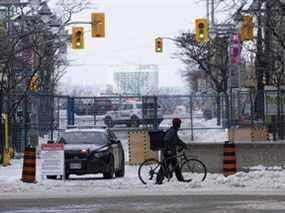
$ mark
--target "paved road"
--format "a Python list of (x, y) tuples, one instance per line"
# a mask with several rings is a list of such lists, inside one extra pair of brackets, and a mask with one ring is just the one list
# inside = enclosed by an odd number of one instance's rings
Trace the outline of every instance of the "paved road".
[(125, 213), (136, 213), (140, 212), (147, 213), (191, 213), (255, 213), (285, 213), (285, 195), (207, 195), (203, 195), (154, 196), (111, 197), (67, 198), (18, 199), (0, 200), (0, 212), (29, 213), (56, 213), (60, 212), (79, 213), (87, 212), (104, 213), (110, 212), (114, 213), (118, 212)]

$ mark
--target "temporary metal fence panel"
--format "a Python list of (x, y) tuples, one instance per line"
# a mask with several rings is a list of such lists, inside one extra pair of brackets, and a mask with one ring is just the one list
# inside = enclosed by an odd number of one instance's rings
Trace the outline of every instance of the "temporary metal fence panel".
[(253, 124), (254, 122), (254, 115), (255, 117), (254, 108), (254, 102), (255, 96), (253, 92), (249, 91), (233, 91), (231, 95), (231, 111), (230, 109), (231, 115), (231, 126), (248, 126)]
[(218, 111), (216, 100), (214, 96), (200, 95), (202, 96), (177, 96), (159, 96), (158, 104), (161, 108), (163, 116), (163, 121), (160, 125), (161, 128), (170, 128), (173, 117), (178, 117), (182, 119), (182, 124), (180, 134), (184, 141), (190, 141), (205, 142), (220, 141), (224, 141), (226, 136), (225, 131), (221, 123), (217, 123), (221, 118), (217, 119), (217, 115), (223, 115), (216, 112)]
[[(158, 96), (154, 100), (152, 96), (146, 96), (140, 97), (136, 96), (120, 97), (116, 96), (104, 97), (73, 97), (74, 101), (67, 101), (71, 98), (64, 98), (68, 106), (60, 108), (59, 124), (60, 130), (66, 129), (69, 124), (77, 126), (92, 126), (96, 125), (101, 126), (105, 125), (117, 132), (123, 132), (127, 133), (130, 129), (147, 127), (148, 128), (159, 128), (166, 129), (171, 126), (171, 122), (174, 117), (179, 117), (183, 120), (181, 131), (181, 135), (187, 140), (191, 140), (209, 142), (213, 140), (218, 141), (223, 141), (225, 137), (225, 133), (222, 121), (224, 120), (223, 113), (223, 98), (220, 97), (218, 105), (216, 96), (192, 96), (180, 95), (172, 96)], [(69, 117), (73, 117), (74, 121), (69, 122)], [(219, 132), (219, 135), (213, 134), (215, 132)], [(71, 110), (72, 116), (68, 116)], [(147, 104), (151, 100), (153, 101)]]
[(285, 136), (285, 91), (283, 90), (271, 90), (273, 89), (265, 91), (264, 105), (265, 103), (265, 123), (268, 128), (268, 129), (271, 134), (272, 140), (284, 140)]
[[(68, 128), (68, 125), (84, 126), (105, 125), (110, 127), (119, 135), (126, 135), (130, 129), (142, 128), (146, 127), (151, 128), (157, 127), (163, 129), (170, 128), (173, 117), (178, 117), (182, 119), (182, 125), (180, 135), (184, 141), (211, 142), (220, 142), (227, 139), (224, 123), (226, 119), (224, 115), (225, 107), (223, 96), (202, 95), (198, 96), (181, 95), (171, 96), (172, 95), (154, 97), (150, 96), (135, 96), (121, 97), (117, 96), (103, 97), (76, 97), (37, 95), (22, 98), (17, 107), (12, 117), (11, 124), (12, 133), (11, 136), (13, 147), (20, 152), (28, 144), (36, 144), (41, 143), (42, 138), (51, 139), (55, 139), (59, 137), (61, 132)], [(245, 95), (238, 95), (233, 97), (232, 116), (234, 120), (249, 112), (248, 99)]]
[(252, 90), (244, 91), (233, 91), (231, 95), (231, 126), (248, 127), (258, 126), (261, 127), (266, 127), (269, 133), (269, 140), (284, 140), (285, 136), (284, 134), (285, 126), (285, 90), (269, 89), (271, 90), (265, 90), (262, 94), (264, 97), (264, 114), (257, 114), (256, 110), (257, 106), (254, 104), (259, 96), (256, 92)]
[[(29, 145), (36, 145), (41, 143), (41, 138), (47, 138), (52, 139), (56, 138), (59, 134), (59, 132), (64, 130), (68, 126), (64, 123), (66, 122), (67, 97), (62, 96), (58, 96), (38, 95), (33, 94), (28, 96), (20, 95), (11, 98), (10, 102), (14, 103), (14, 107), (10, 112), (10, 119), (11, 145), (13, 149), (17, 152), (23, 152), (25, 146)], [(17, 100), (17, 102), (13, 102), (13, 100)]]
[[(125, 137), (129, 130), (145, 128), (155, 128), (166, 129), (171, 126), (171, 122), (174, 117), (178, 117), (182, 119), (182, 125), (180, 133), (181, 138), (186, 141), (209, 142), (221, 142), (228, 139), (225, 129), (227, 120), (228, 119), (225, 115), (225, 100), (224, 96), (206, 95), (193, 96), (185, 95), (145, 96), (133, 96), (123, 97), (119, 96), (99, 97), (79, 97), (55, 96), (32, 94), (33, 95), (9, 97), (9, 105), (6, 99), (4, 110), (9, 106), (10, 112), (10, 139), (12, 147), (17, 152), (22, 152), (27, 144), (39, 144), (43, 138), (47, 139), (56, 139), (69, 125), (84, 126), (105, 125), (113, 129), (119, 137)], [(253, 90), (244, 91), (232, 90), (230, 97), (230, 123), (231, 127), (244, 127), (259, 125), (267, 127), (274, 140), (284, 139), (285, 121), (285, 94), (284, 90), (272, 90), (264, 92), (264, 119), (259, 119), (255, 111), (255, 102), (257, 95)]]

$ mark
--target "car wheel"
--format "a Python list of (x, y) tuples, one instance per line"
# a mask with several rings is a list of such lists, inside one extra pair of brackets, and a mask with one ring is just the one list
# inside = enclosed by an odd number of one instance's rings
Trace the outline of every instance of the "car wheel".
[(55, 175), (49, 175), (45, 177), (48, 179), (56, 179), (58, 177)]
[(109, 172), (107, 172), (103, 173), (103, 178), (106, 179), (112, 179), (114, 175), (114, 159), (115, 158), (111, 157), (112, 158), (111, 161), (110, 166), (109, 170), (110, 168)]
[(65, 176), (64, 176), (66, 180), (69, 179), (70, 174), (67, 172), (65, 172)]
[(111, 117), (110, 118), (109, 116), (105, 118), (104, 121), (105, 125), (108, 127), (112, 128), (114, 125), (114, 123)]
[(134, 127), (139, 127), (139, 120), (136, 116), (132, 116), (134, 117), (131, 117), (131, 126)]

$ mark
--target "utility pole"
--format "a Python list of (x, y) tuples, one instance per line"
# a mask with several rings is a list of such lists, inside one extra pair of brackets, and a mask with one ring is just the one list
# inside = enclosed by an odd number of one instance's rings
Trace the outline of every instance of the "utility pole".
[(211, 0), (211, 22), (212, 26), (215, 26), (215, 10), (214, 12), (215, 8), (214, 9), (215, 5), (214, 1), (216, 0)]
[(262, 78), (265, 78), (267, 84), (271, 84), (271, 80), (270, 76), (271, 76), (273, 70), (272, 69), (273, 65), (272, 56), (272, 32), (270, 28), (271, 24), (271, 17), (273, 12), (272, 7), (272, 2), (270, 1), (266, 1), (265, 4), (265, 24), (264, 29), (265, 27), (264, 34), (264, 46), (265, 50), (264, 52), (265, 56), (264, 57), (266, 65), (266, 69), (264, 71), (264, 77)]
[(262, 63), (264, 56), (263, 45), (262, 41), (263, 37), (262, 32), (262, 0), (257, 0), (257, 7), (258, 5), (257, 12), (257, 50), (255, 63), (257, 82), (257, 91), (255, 104), (255, 108), (257, 119), (261, 119), (264, 120), (264, 83), (263, 85), (264, 70), (262, 64), (264, 63)]
[[(214, 7), (215, 5), (214, 1), (216, 0), (206, 0), (206, 16), (207, 20), (210, 20), (210, 23), (213, 27), (215, 24), (215, 13), (214, 9), (215, 11)], [(210, 7), (211, 4), (211, 9)], [(210, 16), (211, 14), (211, 18)]]
[[(215, 23), (215, 0), (207, 0), (207, 15), (208, 21), (210, 17), (210, 33), (211, 33), (217, 37), (220, 37), (225, 39), (226, 47), (227, 49), (226, 54), (229, 54), (231, 46), (231, 39), (233, 34), (236, 30), (235, 25), (231, 24), (221, 24)], [(225, 119), (227, 120), (226, 124), (226, 128), (230, 129), (231, 128), (232, 112), (232, 65), (228, 63), (227, 68), (227, 73), (226, 75), (228, 76), (224, 83), (224, 88), (227, 88), (227, 93), (225, 96), (225, 102), (226, 108), (225, 115), (226, 113)]]
[(209, 18), (210, 14), (209, 4), (209, 0), (206, 0), (206, 17), (208, 21), (210, 17)]

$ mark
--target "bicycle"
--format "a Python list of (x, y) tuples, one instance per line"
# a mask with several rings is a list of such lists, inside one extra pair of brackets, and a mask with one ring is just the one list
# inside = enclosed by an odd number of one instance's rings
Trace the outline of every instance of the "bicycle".
[[(165, 157), (160, 161), (152, 158), (146, 160), (140, 165), (138, 170), (138, 174), (140, 181), (144, 184), (151, 184), (162, 183), (165, 178), (169, 182), (172, 177), (175, 170), (177, 166), (180, 167), (183, 177), (185, 182), (189, 182), (197, 180), (200, 181), (205, 181), (207, 174), (207, 168), (203, 162), (197, 159), (193, 158), (187, 158), (185, 151), (185, 149), (182, 150), (184, 151), (176, 156)], [(171, 166), (167, 166), (167, 160), (171, 159), (173, 158), (177, 158), (178, 162), (174, 168)], [(160, 172), (160, 178), (157, 176)]]

